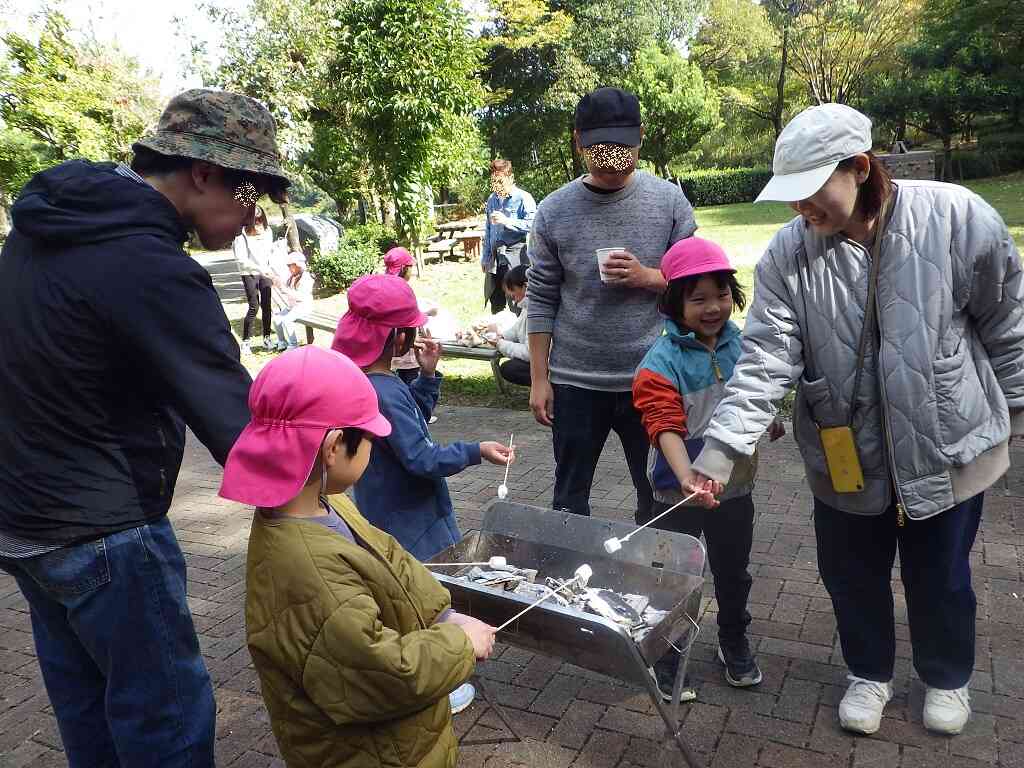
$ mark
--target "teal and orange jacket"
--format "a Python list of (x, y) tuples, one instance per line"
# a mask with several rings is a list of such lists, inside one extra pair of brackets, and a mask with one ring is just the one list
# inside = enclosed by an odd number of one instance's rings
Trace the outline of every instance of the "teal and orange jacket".
[[(724, 391), (741, 351), (741, 331), (731, 320), (724, 325), (713, 350), (698, 341), (693, 333), (684, 331), (675, 321), (666, 318), (664, 332), (645, 355), (636, 372), (632, 388), (634, 405), (639, 411), (652, 446), (648, 461), (648, 475), (658, 501), (674, 504), (683, 498), (667, 463), (658, 450), (658, 436), (667, 431), (676, 432), (683, 438), (692, 462), (703, 446), (702, 436)], [(756, 453), (749, 459), (742, 459), (736, 465), (722, 498), (734, 498), (751, 492), (756, 471)]]

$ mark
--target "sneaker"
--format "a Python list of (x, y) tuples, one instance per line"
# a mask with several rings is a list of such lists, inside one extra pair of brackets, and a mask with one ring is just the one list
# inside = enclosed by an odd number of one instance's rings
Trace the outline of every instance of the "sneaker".
[(282, 340), (279, 340), (276, 345), (276, 349), (278, 352), (282, 352), (288, 349), (289, 346), (288, 343)]
[(947, 690), (927, 687), (924, 706), (923, 719), (924, 724), (927, 729), (935, 732), (952, 735), (961, 733), (971, 714), (970, 702), (968, 688), (965, 686), (957, 689)]
[(848, 675), (850, 685), (839, 706), (839, 717), (841, 726), (847, 730), (864, 734), (873, 734), (879, 729), (883, 710), (893, 694), (892, 681), (883, 683)]
[(427, 423), (429, 424), (433, 424), (437, 422), (439, 418), (435, 415), (431, 415), (431, 416)]
[(469, 683), (464, 683), (449, 694), (449, 699), (451, 711), (453, 715), (457, 714), (465, 710), (473, 701), (475, 697), (475, 689), (473, 685)]
[(240, 342), (240, 354), (247, 355), (251, 354), (251, 344), (248, 340), (244, 340)]
[[(681, 656), (675, 650), (670, 650), (662, 658), (655, 662), (654, 666), (648, 669), (654, 679), (664, 701), (672, 702), (673, 688)], [(696, 693), (689, 683), (688, 677), (684, 677), (680, 701), (685, 702), (696, 700)]]
[(264, 349), (268, 350), (273, 350), (275, 347), (275, 343), (272, 337), (268, 335), (263, 338), (263, 343)]
[(729, 685), (736, 687), (749, 687), (759, 684), (762, 680), (762, 673), (751, 651), (747, 638), (745, 636), (738, 641), (719, 643), (718, 658), (725, 667), (725, 678)]

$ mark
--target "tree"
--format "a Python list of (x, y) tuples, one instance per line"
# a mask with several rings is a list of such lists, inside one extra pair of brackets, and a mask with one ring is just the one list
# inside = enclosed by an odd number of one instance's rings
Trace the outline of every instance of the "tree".
[(680, 160), (718, 122), (718, 103), (705, 84), (699, 68), (685, 59), (673, 48), (663, 48), (653, 45), (639, 51), (622, 84), (639, 97), (646, 131), (640, 157), (652, 161), (659, 176), (668, 177), (670, 163)]
[(920, 3), (913, 0), (816, 0), (795, 18), (793, 31), (791, 69), (803, 82), (816, 103), (846, 103), (859, 97), (872, 75), (893, 65), (897, 47), (911, 39)]

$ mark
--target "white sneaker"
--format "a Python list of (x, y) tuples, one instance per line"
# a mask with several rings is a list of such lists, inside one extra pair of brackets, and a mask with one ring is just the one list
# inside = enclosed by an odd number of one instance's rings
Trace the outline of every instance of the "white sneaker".
[(288, 349), (289, 347), (288, 343), (280, 339), (277, 343), (276, 348), (278, 352), (282, 352)]
[(269, 351), (275, 349), (275, 342), (271, 336), (265, 336), (263, 340), (263, 344), (265, 349)]
[(457, 714), (468, 708), (475, 698), (475, 689), (473, 685), (469, 683), (464, 683), (449, 694), (449, 699), (451, 711), (453, 715)]
[(240, 354), (247, 355), (251, 354), (251, 344), (248, 340), (244, 340), (240, 342)]
[(923, 719), (925, 727), (929, 730), (945, 734), (955, 735), (961, 733), (970, 716), (971, 712), (968, 688), (965, 686), (957, 689), (947, 690), (927, 687), (924, 706)]
[(849, 675), (850, 685), (839, 706), (839, 717), (841, 726), (847, 730), (864, 734), (872, 734), (879, 730), (883, 709), (893, 695), (892, 681), (881, 683)]

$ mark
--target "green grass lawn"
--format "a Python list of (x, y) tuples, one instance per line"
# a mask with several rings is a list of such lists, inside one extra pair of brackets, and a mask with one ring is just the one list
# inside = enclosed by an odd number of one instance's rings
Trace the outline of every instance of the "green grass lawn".
[[(754, 266), (777, 229), (795, 215), (787, 205), (773, 203), (760, 205), (742, 204), (701, 208), (696, 211), (699, 235), (717, 242), (724, 247), (738, 270), (739, 281), (751, 298)], [(488, 314), (483, 302), (482, 286), (483, 278), (477, 262), (447, 261), (428, 265), (423, 275), (412, 282), (417, 295), (436, 301), (448, 309), (465, 325)], [(528, 407), (528, 389), (509, 385), (513, 393), (505, 397), (498, 393), (488, 364), (473, 361), (452, 360), (442, 361), (441, 368), (445, 375), (442, 393), (442, 403), (522, 408)], [(1024, 172), (1001, 177), (969, 182), (965, 184), (990, 202), (1003, 216), (1019, 246), (1024, 243)], [(318, 302), (322, 308), (343, 311), (344, 297), (334, 297)], [(733, 316), (742, 325), (744, 312)], [(329, 343), (329, 339), (318, 335), (318, 343)]]

